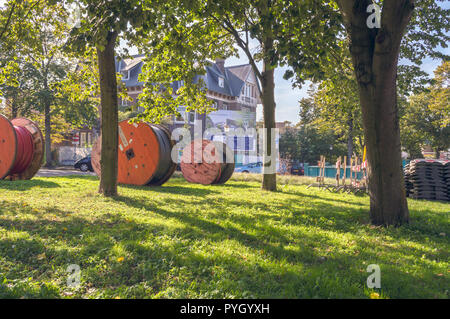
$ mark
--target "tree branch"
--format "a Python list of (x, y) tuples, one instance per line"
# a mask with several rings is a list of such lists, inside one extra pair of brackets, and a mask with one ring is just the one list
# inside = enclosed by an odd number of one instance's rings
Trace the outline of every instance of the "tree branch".
[(0, 34), (0, 40), (2, 39), (4, 35), (8, 28), (12, 18), (12, 16), (15, 10), (16, 5), (15, 1), (11, 8), (6, 22), (1, 33)]
[(248, 43), (246, 44), (242, 39), (239, 34), (239, 33), (233, 26), (231, 22), (230, 22), (227, 17), (227, 19), (223, 20), (226, 26), (226, 30), (231, 33), (235, 39), (238, 45), (244, 52), (248, 58), (251, 65), (257, 77), (261, 82), (262, 80), (262, 75), (256, 64), (256, 63), (249, 49)]

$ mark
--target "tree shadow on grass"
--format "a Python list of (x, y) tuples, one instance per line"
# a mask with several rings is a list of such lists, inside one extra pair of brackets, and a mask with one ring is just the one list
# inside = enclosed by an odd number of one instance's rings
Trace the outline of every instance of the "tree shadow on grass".
[(0, 188), (2, 188), (11, 191), (26, 191), (35, 188), (57, 188), (61, 187), (61, 185), (57, 183), (51, 181), (38, 179), (32, 179), (34, 180), (14, 181), (8, 181), (0, 180)]
[(49, 180), (56, 179), (63, 179), (76, 180), (80, 180), (87, 181), (85, 180), (94, 181), (99, 181), (99, 177), (98, 177), (94, 175), (78, 175), (74, 174), (76, 175), (55, 176), (45, 177), (41, 177)]
[[(335, 252), (325, 256), (316, 247), (334, 245), (332, 238), (316, 233), (297, 233), (294, 249), (285, 247), (292, 242), (287, 233), (274, 226), (274, 221), (279, 221), (275, 210), (253, 217), (229, 215), (232, 224), (187, 212), (181, 210), (186, 200), (180, 200), (180, 210), (171, 211), (163, 206), (164, 200), (150, 201), (144, 196), (136, 198), (121, 196), (115, 200), (129, 207), (140, 209), (145, 208), (150, 214), (179, 221), (182, 226), (177, 228), (169, 228), (162, 224), (149, 226), (110, 212), (87, 218), (70, 211), (61, 210), (56, 207), (49, 207), (43, 212), (35, 212), (14, 202), (9, 203), (15, 209), (7, 216), (0, 216), (0, 227), (7, 231), (18, 232), (22, 235), (3, 238), (0, 242), (1, 257), (19, 270), (16, 275), (32, 277), (37, 281), (46, 278), (60, 281), (63, 287), (66, 277), (65, 268), (72, 263), (81, 265), (85, 282), (112, 295), (120, 287), (125, 286), (131, 295), (135, 286), (143, 283), (150, 287), (153, 295), (171, 286), (177, 293), (176, 297), (199, 297), (222, 298), (229, 296), (264, 298), (341, 298), (364, 297), (364, 282), (368, 275), (360, 263), (380, 260), (383, 265), (403, 257), (417, 257), (417, 263), (426, 262), (419, 260), (422, 252), (418, 250), (395, 251), (390, 249), (384, 259), (379, 257), (376, 250), (366, 251), (364, 259), (341, 252)], [(420, 275), (407, 274), (400, 268), (391, 268), (384, 278), (390, 279), (383, 284), (393, 297), (401, 297), (407, 291), (412, 298), (421, 291)], [(260, 255), (265, 262), (244, 259), (247, 250), (212, 253), (207, 243), (218, 250), (230, 241), (236, 241), (246, 247), (251, 254)], [(30, 286), (28, 291), (0, 291), (0, 295), (18, 297), (22, 294), (33, 297), (41, 297), (44, 292), (38, 292)], [(118, 243), (123, 250), (124, 262), (119, 262), (111, 252)], [(338, 229), (331, 225), (318, 223), (317, 227), (338, 232), (351, 232), (354, 228)], [(428, 284), (423, 294), (430, 297), (433, 286)], [(34, 219), (10, 218), (16, 216), (34, 215)], [(301, 218), (289, 222), (293, 225), (305, 223)], [(439, 279), (440, 283), (432, 283), (437, 287), (444, 286), (445, 279)], [(58, 244), (48, 245), (47, 239), (57, 240)], [(317, 213), (317, 221), (328, 213)], [(373, 244), (361, 239), (361, 246)], [(326, 204), (318, 204), (316, 208), (320, 211)], [(438, 297), (442, 297), (443, 291), (438, 290)], [(49, 297), (60, 297), (57, 292)], [(227, 214), (225, 206), (220, 213)], [(194, 282), (197, 288), (190, 288)], [(231, 204), (225, 201), (224, 206)]]
[[(303, 211), (293, 211), (287, 214), (282, 214), (275, 208), (261, 203), (257, 205), (261, 210), (251, 214), (232, 214), (227, 208), (231, 206), (245, 207), (245, 203), (233, 200), (225, 199), (215, 211), (208, 213), (209, 221), (203, 217), (198, 217), (192, 212), (187, 212), (177, 208), (170, 210), (165, 209), (164, 200), (150, 201), (144, 197), (138, 198), (123, 197), (118, 200), (131, 207), (147, 210), (167, 218), (175, 219), (189, 226), (189, 231), (181, 235), (192, 238), (203, 237), (209, 240), (216, 240), (233, 239), (252, 249), (262, 250), (276, 259), (282, 257), (289, 261), (294, 262), (299, 259), (299, 253), (285, 250), (282, 246), (292, 244), (292, 239), (281, 229), (276, 225), (286, 225), (312, 227), (325, 232), (330, 232), (344, 236), (348, 234), (357, 234), (363, 229), (363, 234), (369, 237), (378, 233), (382, 236), (386, 235), (399, 241), (404, 240), (411, 242), (423, 243), (424, 237), (432, 236), (436, 244), (442, 243), (445, 239), (436, 234), (436, 229), (423, 228), (420, 234), (410, 234), (415, 232), (407, 224), (399, 229), (372, 228), (368, 226), (369, 218), (366, 209), (355, 207), (340, 208), (338, 204), (314, 201)], [(302, 234), (303, 238), (310, 242), (312, 248), (316, 242), (324, 245), (335, 246), (334, 240), (319, 233)], [(426, 249), (421, 249), (414, 245), (402, 245), (405, 254), (420, 256), (427, 253)], [(177, 203), (180, 207), (192, 205), (192, 201), (177, 198)], [(366, 240), (357, 238), (358, 246), (369, 247), (374, 244)], [(212, 200), (207, 198), (195, 203), (195, 206), (202, 207)], [(289, 208), (295, 204), (295, 199), (289, 198), (285, 203)], [(247, 229), (246, 233), (239, 229)], [(385, 247), (386, 252), (391, 250)], [(276, 245), (270, 244), (275, 241)]]
[[(166, 194), (171, 194), (185, 196), (203, 197), (211, 194), (217, 194), (218, 192), (210, 188), (196, 188), (188, 187), (177, 185), (171, 185), (155, 186), (157, 187), (151, 186), (137, 186), (120, 184), (119, 186), (120, 188), (136, 190), (142, 190), (152, 192), (152, 194), (156, 193), (161, 194), (159, 193)], [(125, 199), (119, 195), (119, 196), (115, 198), (122, 199)]]
[[(303, 197), (308, 197), (308, 198), (324, 200), (330, 201), (330, 199), (325, 198), (318, 195), (316, 195), (308, 194), (302, 191), (297, 191), (297, 192), (282, 190), (281, 193)], [(337, 202), (345, 204), (353, 205), (357, 206), (366, 207), (367, 205), (362, 203), (350, 201), (342, 199), (337, 199), (333, 198), (332, 202)], [(363, 198), (366, 196), (356, 196), (359, 198)]]
[[(273, 225), (273, 221), (276, 220), (276, 215), (260, 214), (256, 216), (249, 216), (237, 215), (230, 216), (226, 209), (219, 214), (214, 222), (184, 211), (172, 211), (165, 209), (161, 201), (156, 202), (150, 201), (145, 197), (137, 198), (132, 198), (125, 196), (119, 196), (116, 200), (134, 208), (146, 210), (166, 218), (177, 220), (187, 226), (180, 235), (192, 239), (202, 238), (209, 241), (218, 242), (226, 240), (235, 240), (251, 249), (261, 250), (276, 260), (279, 259), (285, 259), (291, 262), (296, 262), (301, 258), (305, 258), (312, 262), (309, 258), (313, 258), (310, 253), (306, 253), (302, 247), (299, 248), (304, 254), (285, 249), (284, 245), (292, 244), (292, 240), (287, 237), (287, 234)], [(304, 240), (308, 240), (311, 244), (320, 242), (332, 246), (333, 242), (331, 238), (325, 238), (318, 234), (302, 234)], [(182, 207), (185, 205), (192, 204), (191, 202), (179, 199), (176, 203)], [(343, 233), (353, 231), (357, 225), (355, 225), (339, 231)], [(303, 223), (301, 220), (294, 220), (288, 219), (295, 224)], [(240, 227), (237, 227), (225, 222), (221, 223), (221, 220), (225, 221), (227, 220)], [(225, 207), (233, 201), (227, 201), (222, 205)], [(336, 231), (331, 225), (330, 229)], [(248, 234), (250, 233), (257, 233), (258, 235)], [(197, 206), (202, 207), (201, 202)], [(246, 232), (239, 229), (246, 229)], [(257, 218), (258, 223), (254, 222)]]

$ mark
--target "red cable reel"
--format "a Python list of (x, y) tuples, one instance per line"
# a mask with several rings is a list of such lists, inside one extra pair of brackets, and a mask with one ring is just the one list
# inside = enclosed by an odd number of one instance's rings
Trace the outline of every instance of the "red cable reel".
[(20, 118), (10, 121), (0, 113), (0, 179), (17, 180), (22, 180), (31, 179), (37, 172), (40, 168), (44, 154), (44, 142), (42, 134), (38, 126), (33, 122), (24, 118)]

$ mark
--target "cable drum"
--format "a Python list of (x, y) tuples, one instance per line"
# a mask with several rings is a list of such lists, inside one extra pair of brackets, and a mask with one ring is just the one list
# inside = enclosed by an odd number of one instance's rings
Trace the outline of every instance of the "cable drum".
[(225, 184), (231, 177), (235, 169), (234, 154), (232, 150), (224, 143), (218, 141), (200, 140), (195, 140), (183, 150), (183, 153), (181, 159), (181, 170), (184, 177), (188, 182), (205, 185), (214, 185)]
[(172, 149), (174, 144), (170, 137), (170, 131), (166, 127), (159, 125), (152, 125), (152, 129), (158, 137), (160, 152), (159, 150), (160, 158), (156, 171), (151, 181), (148, 185), (151, 186), (159, 186), (167, 182), (176, 170), (176, 164), (172, 161), (171, 156)]
[(30, 164), (33, 158), (34, 150), (33, 139), (31, 134), (26, 128), (14, 126), (17, 138), (17, 150), (16, 161), (13, 168), (9, 174), (19, 174), (23, 172)]
[[(138, 123), (128, 123), (128, 121), (123, 121), (119, 123), (119, 142), (118, 165), (118, 183), (123, 184), (143, 186), (158, 186), (164, 184), (172, 175), (176, 168), (176, 164), (171, 159), (171, 151), (174, 144), (170, 138), (170, 133), (165, 127), (158, 125), (154, 125), (142, 122)], [(93, 168), (97, 175), (101, 176), (101, 135), (94, 145), (93, 150), (91, 155)]]
[(33, 122), (24, 118), (20, 118), (10, 121), (4, 116), (0, 114), (0, 179), (19, 180), (31, 179), (41, 167), (44, 153), (44, 146), (42, 133), (37, 125)]

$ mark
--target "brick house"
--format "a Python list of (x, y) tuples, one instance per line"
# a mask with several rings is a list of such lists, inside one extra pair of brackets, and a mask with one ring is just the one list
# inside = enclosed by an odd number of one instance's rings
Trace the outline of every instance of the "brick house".
[[(168, 124), (171, 130), (182, 127), (190, 126), (192, 134), (196, 125), (202, 125), (203, 131), (210, 128), (219, 129), (223, 134), (219, 136), (212, 136), (211, 139), (220, 140), (228, 144), (235, 151), (235, 159), (237, 163), (247, 163), (254, 160), (252, 152), (256, 151), (256, 138), (248, 137), (241, 137), (230, 138), (225, 135), (231, 129), (249, 129), (256, 128), (256, 106), (261, 103), (259, 84), (250, 64), (225, 67), (225, 60), (219, 59), (206, 68), (206, 74), (197, 77), (197, 80), (201, 78), (207, 87), (207, 98), (214, 101), (216, 110), (208, 114), (198, 114), (194, 112), (187, 112), (185, 107), (181, 106), (177, 109), (182, 116), (172, 118)], [(139, 96), (142, 92), (144, 83), (138, 81), (144, 62), (144, 55), (137, 55), (130, 58), (116, 61), (116, 72), (122, 74), (122, 80), (132, 101), (123, 100), (119, 101), (119, 106), (123, 109), (135, 106), (139, 111)], [(175, 91), (183, 85), (180, 80), (172, 84)]]

